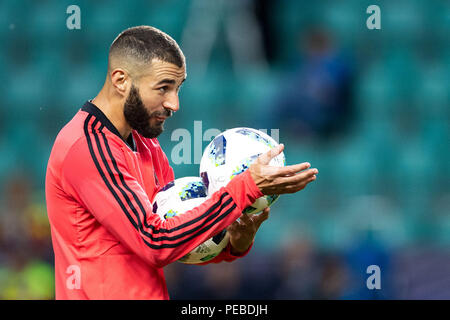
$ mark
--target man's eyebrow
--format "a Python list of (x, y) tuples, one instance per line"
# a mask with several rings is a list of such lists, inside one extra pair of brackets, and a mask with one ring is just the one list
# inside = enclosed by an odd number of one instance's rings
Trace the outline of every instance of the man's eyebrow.
[(176, 82), (175, 80), (171, 79), (164, 79), (160, 81), (155, 85), (168, 84), (175, 84)]
[[(160, 81), (155, 85), (158, 86), (162, 84), (172, 84), (172, 85), (176, 84), (176, 81), (173, 79), (164, 79)], [(186, 79), (185, 77), (181, 82), (180, 85), (181, 86)]]

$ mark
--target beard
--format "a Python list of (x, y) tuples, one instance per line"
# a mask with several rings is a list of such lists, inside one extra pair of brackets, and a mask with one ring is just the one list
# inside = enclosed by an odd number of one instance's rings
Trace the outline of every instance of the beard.
[[(130, 91), (130, 92), (124, 104), (124, 115), (126, 120), (132, 129), (136, 130), (138, 133), (146, 138), (156, 138), (162, 133), (164, 129), (162, 121), (158, 121), (155, 117), (170, 117), (172, 114), (172, 110), (168, 109), (164, 109), (163, 111), (156, 111), (150, 114), (143, 103), (137, 88), (133, 84)], [(151, 123), (151, 118), (155, 119), (155, 123), (153, 126)]]

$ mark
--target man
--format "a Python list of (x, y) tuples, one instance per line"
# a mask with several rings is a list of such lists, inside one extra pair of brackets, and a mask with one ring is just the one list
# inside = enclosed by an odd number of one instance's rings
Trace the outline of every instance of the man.
[(281, 168), (268, 166), (269, 161), (283, 150), (283, 145), (261, 156), (251, 168), (238, 176), (201, 205), (182, 215), (163, 221), (152, 210), (152, 200), (160, 188), (174, 179), (174, 173), (156, 138), (162, 132), (165, 120), (179, 109), (178, 91), (186, 77), (185, 58), (175, 41), (160, 30), (146, 26), (125, 29), (112, 43), (109, 54), (108, 72), (104, 86), (95, 99), (86, 103), (58, 135), (49, 158), (46, 180), (46, 195), (55, 259), (56, 299), (169, 299), (162, 267), (180, 258), (203, 242), (228, 227), (231, 244), (211, 262), (230, 261), (244, 255), (250, 250), (256, 231), (269, 214), (269, 210), (250, 218), (241, 214), (242, 210), (264, 194), (276, 194), (297, 192), (315, 179), (316, 169), (305, 170), (310, 166), (306, 163)]

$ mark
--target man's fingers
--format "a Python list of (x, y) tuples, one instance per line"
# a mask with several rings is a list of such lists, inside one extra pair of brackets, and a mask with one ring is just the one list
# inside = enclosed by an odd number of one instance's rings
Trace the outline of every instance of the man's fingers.
[(318, 170), (315, 168), (309, 169), (301, 172), (294, 175), (288, 176), (279, 176), (274, 179), (272, 183), (272, 186), (268, 186), (264, 189), (263, 193), (267, 195), (273, 194), (277, 194), (294, 193), (303, 189), (309, 183), (316, 179), (316, 174), (318, 174)]
[(253, 215), (251, 218), (257, 226), (258, 229), (262, 223), (269, 218), (270, 208), (271, 207), (268, 207), (264, 209), (262, 213)]
[(243, 223), (248, 224), (251, 222), (249, 215), (244, 213), (244, 215), (243, 213), (240, 217), (240, 219)]
[(317, 174), (318, 174), (318, 170), (315, 168), (311, 168), (313, 169), (306, 170), (291, 176), (280, 177), (278, 178), (281, 186), (296, 185), (296, 184), (305, 182)]
[(258, 229), (262, 223), (263, 222), (268, 219), (270, 211), (270, 207), (266, 207), (261, 213), (249, 215), (250, 214), (242, 214), (239, 219), (239, 221), (236, 227), (243, 227), (252, 225), (256, 226), (256, 229)]
[(303, 189), (310, 183), (316, 180), (316, 175), (314, 175), (310, 177), (306, 180), (298, 182), (300, 183), (290, 185), (285, 187), (284, 189), (286, 193), (295, 193)]
[(309, 183), (315, 180), (315, 175), (319, 172), (316, 168), (310, 170), (311, 164), (307, 162), (281, 167), (269, 165), (270, 161), (284, 150), (284, 145), (280, 144), (267, 152), (259, 156), (256, 162), (251, 165), (249, 170), (253, 180), (263, 194), (268, 195), (277, 194), (294, 193), (304, 188)]
[(294, 175), (299, 172), (307, 169), (310, 168), (311, 164), (309, 162), (306, 162), (298, 164), (283, 167), (279, 167), (277, 174), (277, 176), (290, 176)]
[(259, 156), (257, 160), (260, 164), (263, 164), (268, 165), (271, 160), (275, 157), (279, 155), (284, 149), (284, 145), (283, 144), (279, 144), (279, 145), (271, 149), (267, 152)]

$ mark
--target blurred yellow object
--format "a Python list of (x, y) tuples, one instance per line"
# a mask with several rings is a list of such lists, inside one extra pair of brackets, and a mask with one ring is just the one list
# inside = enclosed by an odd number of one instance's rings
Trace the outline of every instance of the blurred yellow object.
[(23, 269), (18, 271), (10, 268), (6, 268), (0, 269), (0, 299), (11, 300), (46, 300), (54, 298), (54, 270), (52, 266), (45, 262), (41, 261), (30, 261)]

